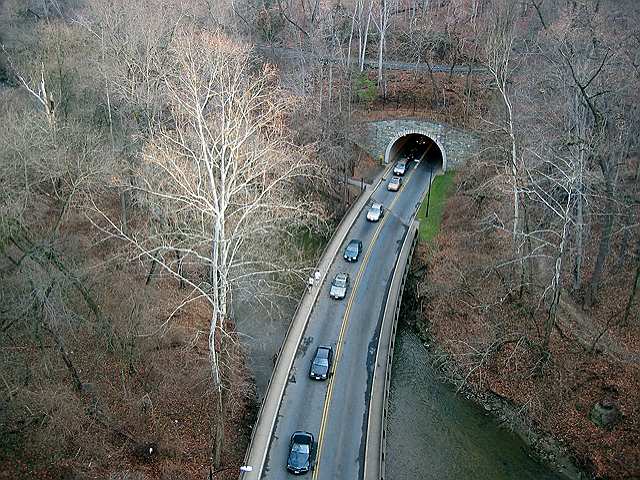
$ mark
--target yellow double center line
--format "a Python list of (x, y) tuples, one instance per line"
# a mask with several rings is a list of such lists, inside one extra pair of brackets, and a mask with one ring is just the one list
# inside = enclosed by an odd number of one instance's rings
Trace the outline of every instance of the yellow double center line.
[[(330, 377), (324, 404), (323, 411), (318, 439), (318, 449), (315, 469), (312, 476), (313, 480), (317, 479), (319, 475), (319, 467), (323, 444), (324, 435), (331, 401), (335, 376), (342, 349), (344, 335), (347, 328), (351, 309), (362, 276), (366, 268), (372, 251), (376, 241), (387, 217), (386, 214), (381, 220), (372, 238), (356, 278), (346, 309), (343, 319), (336, 347), (336, 353), (333, 371), (334, 375)], [(390, 211), (400, 196), (400, 192), (405, 187), (401, 186), (387, 210)], [(407, 184), (417, 167), (414, 167), (406, 178), (403, 186)]]

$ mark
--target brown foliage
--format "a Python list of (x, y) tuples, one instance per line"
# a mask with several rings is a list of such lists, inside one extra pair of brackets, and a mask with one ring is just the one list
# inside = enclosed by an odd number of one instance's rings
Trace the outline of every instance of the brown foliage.
[[(510, 257), (510, 237), (494, 224), (505, 204), (503, 199), (478, 192), (475, 186), (492, 180), (490, 175), (477, 170), (458, 175), (458, 192), (449, 202), (440, 234), (434, 247), (419, 250), (420, 261), (428, 263), (428, 274), (417, 286), (423, 309), (423, 326), (444, 350), (447, 365), (457, 372), (457, 379), (478, 390), (490, 390), (510, 400), (530, 416), (537, 428), (551, 433), (573, 451), (580, 462), (591, 469), (596, 476), (607, 478), (627, 478), (640, 474), (640, 449), (636, 440), (640, 422), (640, 373), (637, 354), (640, 346), (640, 325), (606, 324), (611, 313), (619, 310), (628, 294), (632, 265), (625, 265), (616, 277), (610, 279), (601, 302), (595, 310), (584, 312), (573, 304), (568, 294), (562, 296), (557, 328), (552, 335), (550, 359), (541, 355), (540, 345), (544, 310), (535, 301), (535, 296), (520, 297), (506, 288), (500, 270), (490, 266)], [(622, 421), (610, 430), (598, 428), (587, 417), (594, 402), (610, 398), (622, 413)], [(597, 335), (608, 326), (607, 341), (599, 341), (594, 352), (590, 348)], [(640, 315), (636, 305), (633, 316)], [(595, 246), (591, 246), (590, 255), (594, 255)]]

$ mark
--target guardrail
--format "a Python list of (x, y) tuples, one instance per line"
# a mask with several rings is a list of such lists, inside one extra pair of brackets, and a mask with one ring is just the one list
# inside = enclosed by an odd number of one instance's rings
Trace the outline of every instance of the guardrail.
[[(409, 227), (405, 237), (397, 260), (388, 294), (379, 336), (368, 415), (367, 434), (365, 447), (364, 470), (364, 480), (385, 480), (386, 430), (385, 426), (387, 414), (388, 398), (391, 376), (395, 340), (402, 295), (409, 270), (408, 266), (417, 242), (418, 222), (414, 220)], [(372, 412), (382, 412), (382, 415), (372, 415)]]
[(241, 473), (240, 478), (244, 480), (257, 480), (261, 478), (274, 426), (294, 359), (308, 322), (312, 310), (331, 265), (339, 249), (362, 209), (376, 190), (391, 167), (391, 165), (378, 176), (374, 185), (367, 186), (345, 214), (324, 250), (317, 268), (321, 273), (321, 280), (310, 291), (306, 291), (298, 304), (294, 317), (289, 326), (272, 372), (252, 433), (244, 464), (252, 467), (251, 471)]

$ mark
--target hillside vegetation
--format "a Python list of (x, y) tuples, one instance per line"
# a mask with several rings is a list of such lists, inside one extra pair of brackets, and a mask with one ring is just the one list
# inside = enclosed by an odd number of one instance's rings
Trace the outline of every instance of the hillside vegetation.
[[(640, 11), (635, 0), (353, 0), (348, 2), (311, 0), (5, 0), (0, 2), (0, 353), (0, 478), (205, 478), (211, 470), (236, 479), (255, 412), (253, 385), (235, 323), (234, 300), (270, 303), (276, 297), (296, 298), (315, 261), (304, 239), (327, 237), (347, 206), (350, 191), (339, 179), (363, 167), (365, 155), (352, 144), (364, 120), (413, 117), (444, 121), (481, 137), (482, 149), (454, 178), (440, 231), (421, 251), (428, 270), (415, 291), (423, 310), (423, 331), (437, 340), (454, 380), (478, 391), (491, 390), (510, 400), (533, 425), (560, 438), (584, 465), (601, 478), (638, 478), (640, 279), (639, 113)], [(595, 403), (616, 413), (613, 423), (599, 427), (588, 419)]]

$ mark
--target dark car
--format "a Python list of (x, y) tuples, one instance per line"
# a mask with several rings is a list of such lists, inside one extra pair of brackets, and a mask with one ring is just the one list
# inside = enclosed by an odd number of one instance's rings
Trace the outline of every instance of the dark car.
[(346, 273), (338, 273), (334, 278), (331, 284), (330, 292), (330, 297), (337, 300), (345, 298), (349, 282), (349, 275)]
[(292, 434), (289, 447), (289, 453), (287, 461), (287, 470), (294, 474), (303, 474), (308, 472), (312, 467), (312, 459), (314, 451), (314, 438), (311, 433), (302, 431), (297, 431)]
[(333, 351), (331, 346), (318, 346), (309, 371), (309, 377), (316, 380), (326, 380), (329, 376), (331, 368), (333, 356)]
[(344, 253), (344, 259), (349, 262), (357, 262), (357, 261), (362, 250), (362, 242), (356, 239), (352, 239), (347, 246)]

